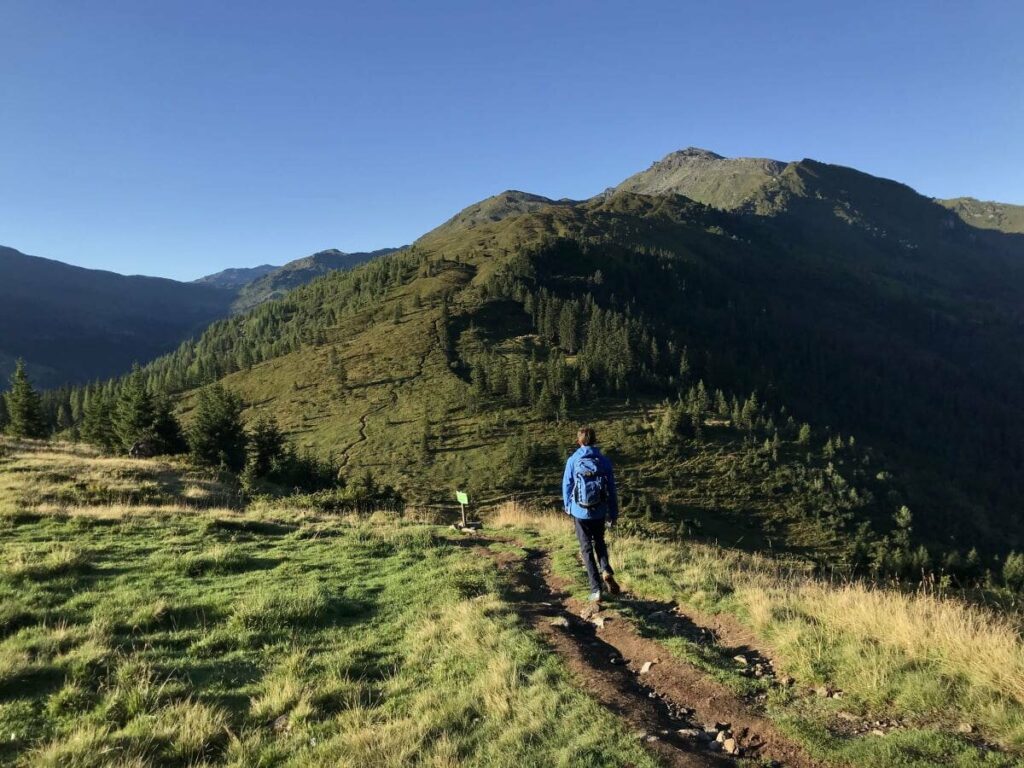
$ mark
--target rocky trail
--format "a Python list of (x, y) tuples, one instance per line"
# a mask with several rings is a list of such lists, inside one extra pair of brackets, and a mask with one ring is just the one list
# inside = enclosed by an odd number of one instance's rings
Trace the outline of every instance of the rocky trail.
[[(539, 549), (526, 548), (526, 560), (514, 552), (497, 552), (479, 545), (480, 552), (495, 559), (499, 567), (511, 576), (511, 599), (523, 617), (560, 656), (583, 689), (632, 728), (650, 751), (666, 766), (721, 766), (751, 763), (808, 768), (821, 765), (756, 712), (753, 705), (694, 665), (670, 656), (666, 648), (640, 633), (632, 621), (617, 610), (594, 607), (571, 598), (566, 585), (552, 572), (548, 555)], [(770, 675), (770, 661), (748, 645), (741, 627), (700, 625), (691, 618), (664, 607), (655, 609), (675, 632), (721, 644), (730, 651), (739, 650), (749, 674)], [(616, 602), (624, 607), (644, 603), (624, 595)], [(474, 543), (492, 542), (521, 543), (481, 536)]]

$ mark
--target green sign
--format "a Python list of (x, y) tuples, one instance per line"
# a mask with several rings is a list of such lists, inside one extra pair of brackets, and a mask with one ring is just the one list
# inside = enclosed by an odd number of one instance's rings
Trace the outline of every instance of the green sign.
[(469, 503), (469, 499), (468, 494), (462, 491), (456, 491), (456, 496), (458, 503), (464, 505)]

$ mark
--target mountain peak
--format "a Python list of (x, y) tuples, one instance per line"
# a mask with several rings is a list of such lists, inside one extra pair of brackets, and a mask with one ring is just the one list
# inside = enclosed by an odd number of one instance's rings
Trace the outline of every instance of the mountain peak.
[(631, 192), (650, 195), (667, 194), (680, 194), (705, 204), (724, 209), (736, 209), (743, 205), (756, 191), (781, 174), (788, 164), (767, 158), (728, 158), (706, 149), (691, 146), (668, 154), (645, 170), (630, 177), (613, 189), (617, 192)]
[[(675, 158), (679, 158), (715, 160), (725, 160), (725, 157), (709, 150), (691, 146), (684, 149), (675, 151), (666, 156), (660, 163)], [(657, 166), (657, 163), (652, 164)]]

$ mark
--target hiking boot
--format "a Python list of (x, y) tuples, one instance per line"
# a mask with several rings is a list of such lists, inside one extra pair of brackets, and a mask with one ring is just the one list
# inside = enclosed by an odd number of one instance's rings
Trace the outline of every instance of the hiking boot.
[(599, 602), (601, 598), (601, 590), (596, 590), (591, 592), (589, 596), (589, 601), (593, 603)]
[(620, 595), (621, 589), (614, 577), (611, 573), (605, 572), (603, 575), (604, 582), (610, 594), (615, 595)]

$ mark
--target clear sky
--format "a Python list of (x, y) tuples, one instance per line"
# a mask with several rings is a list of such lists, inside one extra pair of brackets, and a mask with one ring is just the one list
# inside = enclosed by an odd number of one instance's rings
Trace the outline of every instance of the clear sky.
[(412, 2), (141, 0), (0, 0), (0, 244), (84, 266), (189, 279), (227, 267), (283, 262), (328, 247), (363, 250), (409, 242), (472, 202), (510, 187), (555, 197), (589, 197), (674, 150), (693, 144), (728, 155), (817, 158), (903, 181), (930, 196), (967, 195), (1024, 204), (1024, 4), (1018, 0), (959, 2), (618, 1)]

